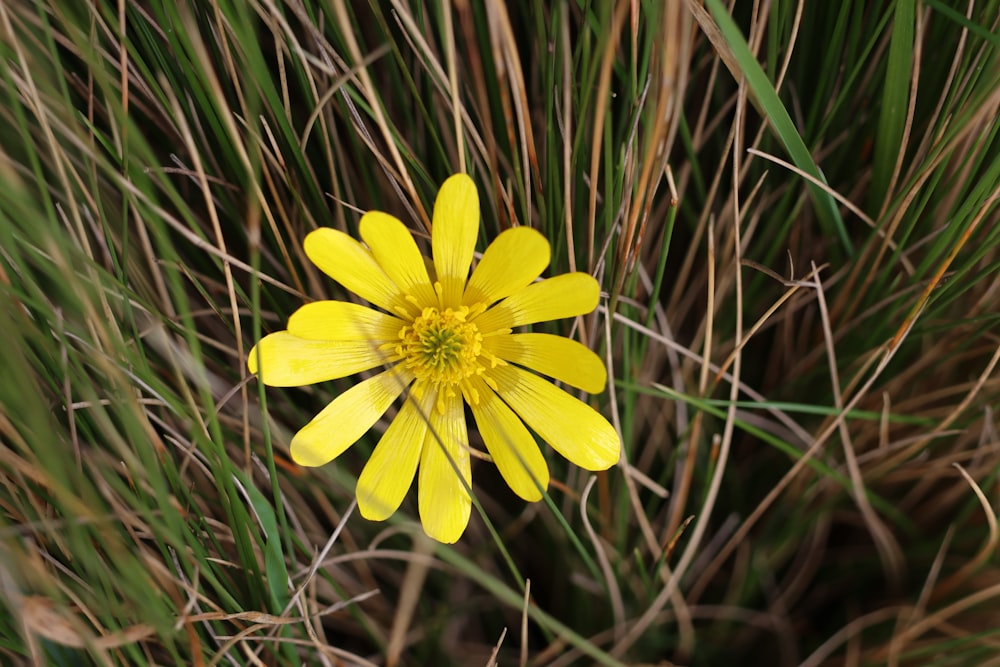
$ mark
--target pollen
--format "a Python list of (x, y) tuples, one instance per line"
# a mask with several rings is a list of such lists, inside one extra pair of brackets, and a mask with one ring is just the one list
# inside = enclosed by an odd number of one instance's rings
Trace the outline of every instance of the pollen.
[(485, 369), (481, 362), (483, 337), (476, 325), (469, 321), (470, 309), (466, 307), (441, 309), (427, 306), (412, 322), (401, 328), (395, 350), (396, 354), (404, 365), (413, 372), (416, 378), (437, 386), (439, 390), (451, 395), (457, 386), (474, 374), (481, 374)]

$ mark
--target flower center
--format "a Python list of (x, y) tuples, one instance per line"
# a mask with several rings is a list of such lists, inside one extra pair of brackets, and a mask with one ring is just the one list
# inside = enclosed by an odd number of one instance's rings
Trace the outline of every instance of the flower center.
[(479, 360), (482, 349), (483, 337), (476, 325), (467, 321), (470, 309), (464, 306), (456, 310), (449, 308), (442, 310), (428, 306), (412, 323), (402, 328), (399, 333), (400, 341), (394, 349), (404, 365), (413, 371), (417, 379), (428, 381), (448, 389), (476, 373), (482, 373), (484, 369)]

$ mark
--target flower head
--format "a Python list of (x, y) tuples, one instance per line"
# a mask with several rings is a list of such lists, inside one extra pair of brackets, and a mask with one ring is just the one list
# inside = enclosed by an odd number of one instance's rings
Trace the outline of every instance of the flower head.
[(339, 231), (325, 227), (309, 233), (304, 242), (305, 253), (324, 273), (377, 308), (337, 301), (307, 303), (290, 317), (287, 330), (265, 336), (249, 354), (248, 368), (269, 386), (298, 386), (334, 379), (376, 368), (384, 370), (343, 392), (292, 438), (291, 457), (302, 466), (321, 466), (337, 457), (367, 432), (400, 395), (406, 398), (385, 432), (358, 478), (357, 494), (360, 513), (370, 520), (384, 520), (397, 510), (419, 469), (419, 513), (426, 534), (442, 542), (455, 542), (466, 529), (471, 510), (471, 466), (464, 404), (468, 404), (490, 456), (513, 491), (528, 501), (540, 500), (549, 480), (548, 466), (528, 427), (567, 459), (588, 470), (605, 470), (619, 460), (620, 442), (616, 431), (600, 413), (535, 373), (539, 373), (592, 394), (603, 390), (607, 374), (599, 357), (577, 341), (544, 333), (512, 333), (515, 327), (589, 313), (598, 305), (599, 285), (589, 274), (571, 273), (536, 282), (550, 260), (549, 244), (541, 234), (527, 226), (505, 230), (491, 243), (470, 275), (480, 216), (478, 192), (469, 176), (457, 174), (442, 184), (435, 203), (431, 236), (432, 261), (426, 260), (403, 222), (377, 210), (364, 215), (360, 222), (361, 243)]

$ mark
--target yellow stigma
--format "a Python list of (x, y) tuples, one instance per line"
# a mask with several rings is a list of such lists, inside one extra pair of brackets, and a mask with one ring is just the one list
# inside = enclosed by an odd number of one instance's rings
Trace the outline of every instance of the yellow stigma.
[(449, 308), (442, 310), (428, 306), (412, 323), (402, 328), (399, 333), (400, 341), (394, 349), (404, 365), (414, 372), (416, 378), (439, 386), (439, 390), (454, 394), (454, 387), (475, 373), (482, 373), (484, 369), (479, 359), (482, 352), (483, 337), (476, 324), (468, 322), (469, 308), (463, 307), (456, 310)]

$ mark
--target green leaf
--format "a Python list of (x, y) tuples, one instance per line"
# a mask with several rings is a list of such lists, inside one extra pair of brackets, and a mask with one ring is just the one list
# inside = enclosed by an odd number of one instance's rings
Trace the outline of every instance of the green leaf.
[(878, 121), (878, 128), (875, 144), (871, 186), (869, 190), (869, 211), (876, 214), (889, 194), (890, 182), (903, 147), (902, 142), (906, 122), (913, 58), (915, 21), (915, 0), (898, 0), (895, 4), (892, 32), (885, 75), (882, 88), (882, 100)]

